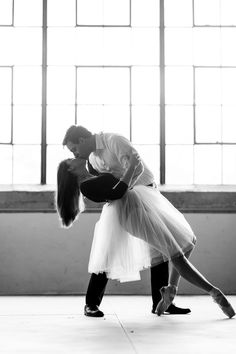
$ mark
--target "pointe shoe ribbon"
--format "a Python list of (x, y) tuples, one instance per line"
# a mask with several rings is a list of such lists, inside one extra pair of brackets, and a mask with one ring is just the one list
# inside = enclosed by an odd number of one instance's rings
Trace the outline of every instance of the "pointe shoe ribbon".
[(162, 296), (162, 298), (157, 305), (155, 313), (159, 316), (165, 312), (172, 302), (177, 292), (177, 288), (176, 286), (168, 285), (170, 286), (162, 287), (160, 290), (160, 292)]

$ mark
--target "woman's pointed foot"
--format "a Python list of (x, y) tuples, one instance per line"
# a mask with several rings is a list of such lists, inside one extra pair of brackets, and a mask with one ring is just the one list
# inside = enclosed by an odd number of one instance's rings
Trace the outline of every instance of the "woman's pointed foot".
[(219, 289), (215, 288), (213, 288), (210, 292), (210, 294), (215, 302), (216, 302), (224, 313), (224, 314), (230, 318), (232, 318), (234, 315), (235, 317), (235, 312), (233, 308), (225, 296)]
[(161, 295), (162, 297), (158, 304), (155, 313), (159, 316), (165, 312), (171, 304), (177, 292), (177, 287), (170, 285), (169, 286), (163, 287), (160, 290)]

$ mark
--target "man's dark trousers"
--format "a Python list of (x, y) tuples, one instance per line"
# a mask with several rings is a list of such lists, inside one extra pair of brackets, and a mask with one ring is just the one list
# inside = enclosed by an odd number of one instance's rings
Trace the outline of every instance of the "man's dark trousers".
[[(154, 310), (161, 298), (160, 289), (163, 285), (164, 286), (168, 285), (168, 279), (169, 273), (168, 262), (164, 262), (160, 264), (152, 267), (151, 268), (151, 290), (152, 296), (153, 306)], [(89, 283), (86, 295), (86, 305), (95, 305), (100, 306), (102, 301), (108, 280), (106, 273), (102, 273), (96, 274), (92, 273)]]

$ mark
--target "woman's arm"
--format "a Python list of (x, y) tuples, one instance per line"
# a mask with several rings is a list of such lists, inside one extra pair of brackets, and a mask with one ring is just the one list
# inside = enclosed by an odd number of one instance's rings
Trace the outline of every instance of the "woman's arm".
[(136, 169), (140, 167), (141, 162), (138, 154), (133, 154), (130, 159), (130, 164), (123, 177), (119, 180), (110, 174), (102, 174), (96, 177), (89, 178), (89, 179), (82, 182), (80, 186), (81, 191), (84, 196), (93, 201), (98, 202), (104, 202), (119, 199), (123, 197), (129, 187)]

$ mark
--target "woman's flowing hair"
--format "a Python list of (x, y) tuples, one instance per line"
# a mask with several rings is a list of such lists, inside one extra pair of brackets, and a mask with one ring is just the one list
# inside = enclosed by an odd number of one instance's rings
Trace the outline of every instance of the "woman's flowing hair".
[(80, 191), (78, 183), (78, 178), (68, 170), (69, 167), (67, 162), (71, 160), (69, 159), (64, 160), (59, 164), (57, 172), (57, 193), (56, 197), (57, 211), (61, 219), (62, 225), (68, 227), (72, 224), (75, 219), (80, 211), (79, 204)]

